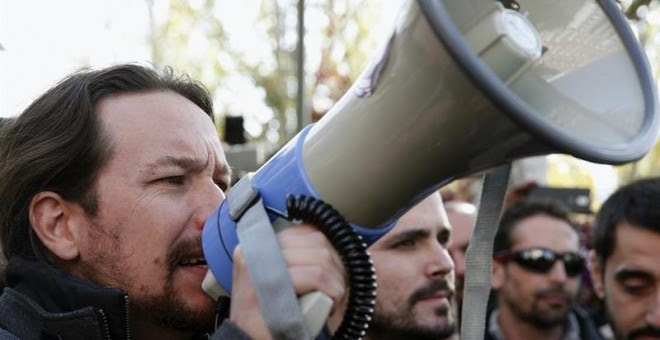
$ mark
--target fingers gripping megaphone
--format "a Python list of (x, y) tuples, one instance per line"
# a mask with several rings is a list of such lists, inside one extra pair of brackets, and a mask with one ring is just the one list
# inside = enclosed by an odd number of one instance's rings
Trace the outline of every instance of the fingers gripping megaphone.
[[(304, 195), (324, 200), (338, 210), (368, 245), (390, 230), (399, 216), (429, 193), (456, 178), (523, 157), (553, 153), (565, 153), (597, 163), (622, 164), (642, 157), (655, 141), (658, 127), (657, 96), (646, 58), (618, 8), (609, 0), (594, 1), (568, 0), (559, 3), (542, 0), (522, 1), (516, 11), (492, 0), (413, 0), (404, 2), (386, 46), (351, 88), (322, 120), (302, 131), (251, 177), (251, 186), (261, 199), (271, 221), (289, 218), (286, 203), (290, 195)], [(209, 269), (227, 295), (232, 289), (232, 252), (238, 242), (235, 222), (225, 201), (206, 223), (203, 233), (203, 246)]]

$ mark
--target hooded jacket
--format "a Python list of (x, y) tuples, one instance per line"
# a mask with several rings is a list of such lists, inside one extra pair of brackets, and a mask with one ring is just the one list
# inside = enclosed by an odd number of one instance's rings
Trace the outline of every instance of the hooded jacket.
[[(43, 262), (15, 256), (9, 262), (5, 274), (6, 286), (0, 297), (0, 339), (113, 339), (131, 339), (129, 297), (124, 291), (116, 288), (105, 288), (58, 270)], [(247, 335), (230, 322), (225, 321), (212, 336), (204, 334), (201, 338), (224, 339), (248, 339)]]

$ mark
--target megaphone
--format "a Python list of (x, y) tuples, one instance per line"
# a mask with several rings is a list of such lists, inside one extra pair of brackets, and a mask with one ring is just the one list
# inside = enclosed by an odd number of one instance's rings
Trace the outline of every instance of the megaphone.
[[(454, 179), (523, 157), (555, 153), (564, 153), (597, 163), (620, 164), (641, 158), (654, 143), (658, 131), (657, 94), (646, 58), (619, 9), (610, 1), (565, 0), (560, 2), (525, 0), (515, 10), (493, 0), (418, 0), (404, 2), (387, 43), (377, 57), (351, 88), (319, 122), (304, 129), (255, 173), (252, 179), (271, 220), (287, 218), (286, 201), (288, 196), (301, 194), (322, 199), (340, 212), (368, 245), (390, 230), (400, 215), (431, 192)], [(238, 242), (235, 223), (230, 217), (227, 204), (223, 204), (206, 223), (203, 233), (203, 248), (210, 270), (227, 294), (232, 289), (232, 252)]]

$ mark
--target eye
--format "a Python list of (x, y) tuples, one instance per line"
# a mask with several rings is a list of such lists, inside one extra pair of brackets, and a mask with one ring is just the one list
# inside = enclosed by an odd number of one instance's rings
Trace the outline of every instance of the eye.
[(440, 244), (444, 246), (447, 245), (448, 241), (449, 241), (450, 233), (447, 229), (440, 231), (439, 235), (438, 233), (437, 239)]
[(622, 286), (625, 292), (631, 295), (638, 296), (645, 295), (649, 290), (651, 285), (647, 284), (649, 283), (644, 280), (636, 279), (629, 279), (622, 282)]
[(214, 183), (224, 192), (226, 192), (228, 189), (229, 185), (223, 180), (214, 180)]
[(416, 244), (416, 240), (414, 239), (406, 239), (396, 243), (391, 247), (394, 248), (410, 248), (415, 246)]
[(170, 176), (159, 179), (158, 181), (166, 184), (177, 185), (181, 185), (183, 184), (185, 179), (184, 176)]

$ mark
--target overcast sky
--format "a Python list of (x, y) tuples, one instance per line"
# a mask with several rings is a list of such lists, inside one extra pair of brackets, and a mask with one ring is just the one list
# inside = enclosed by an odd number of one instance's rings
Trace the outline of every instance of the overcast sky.
[(101, 66), (123, 61), (149, 61), (149, 50), (144, 42), (148, 26), (148, 13), (145, 1), (127, 0), (99, 1), (81, 0), (48, 1), (28, 0), (1, 0), (0, 5), (0, 44), (4, 47), (4, 51), (0, 51), (0, 116), (13, 116), (18, 114), (37, 96), (67, 74), (83, 65)]

